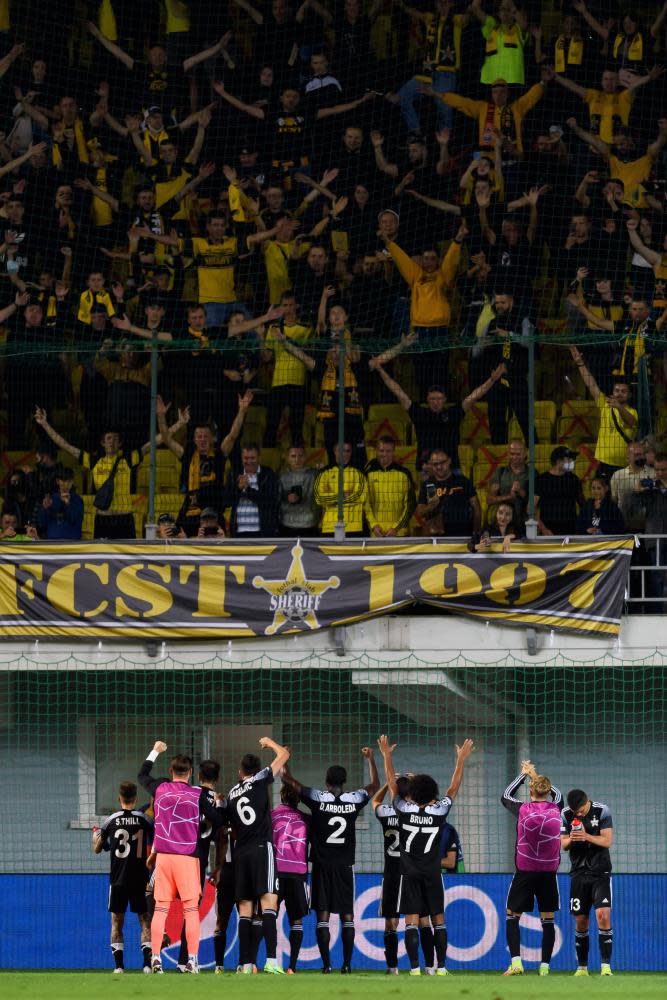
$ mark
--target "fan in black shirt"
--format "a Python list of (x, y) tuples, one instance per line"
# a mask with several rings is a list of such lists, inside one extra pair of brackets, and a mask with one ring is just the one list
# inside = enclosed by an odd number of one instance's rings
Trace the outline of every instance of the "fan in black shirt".
[(426, 408), (422, 407), (410, 398), (400, 385), (384, 369), (377, 359), (372, 359), (368, 366), (377, 371), (384, 383), (407, 412), (415, 428), (417, 439), (417, 468), (421, 469), (431, 453), (436, 448), (442, 450), (459, 466), (458, 452), (461, 423), (465, 414), (473, 404), (483, 398), (504, 373), (504, 365), (499, 364), (487, 379), (465, 397), (462, 403), (447, 404), (447, 396), (444, 387), (434, 385), (429, 388), (426, 395)]
[(567, 535), (576, 531), (577, 519), (577, 506), (582, 507), (584, 502), (581, 482), (572, 470), (577, 453), (564, 446), (560, 446), (551, 451), (551, 469), (535, 478), (535, 503), (540, 533), (544, 535)]

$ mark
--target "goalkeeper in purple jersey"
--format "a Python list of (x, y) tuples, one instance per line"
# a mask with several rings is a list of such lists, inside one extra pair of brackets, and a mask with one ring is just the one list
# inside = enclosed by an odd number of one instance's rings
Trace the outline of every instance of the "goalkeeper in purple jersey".
[[(547, 975), (555, 941), (554, 914), (561, 907), (556, 874), (560, 861), (560, 807), (562, 795), (546, 776), (537, 774), (534, 764), (527, 760), (522, 762), (522, 771), (506, 789), (501, 798), (502, 805), (517, 816), (517, 835), (515, 851), (516, 869), (507, 898), (506, 921), (507, 943), (512, 963), (503, 975), (521, 975), (524, 971), (520, 954), (520, 934), (519, 923), (522, 913), (532, 911), (536, 899), (542, 926), (542, 949), (539, 976)], [(514, 794), (528, 778), (530, 799), (525, 801), (515, 798)]]

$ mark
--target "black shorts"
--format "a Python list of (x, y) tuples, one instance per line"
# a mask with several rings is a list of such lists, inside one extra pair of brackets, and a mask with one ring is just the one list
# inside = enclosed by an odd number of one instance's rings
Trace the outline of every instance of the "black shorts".
[(433, 875), (428, 874), (416, 875), (407, 875), (403, 874), (400, 878), (398, 909), (401, 915), (416, 914), (424, 916), (433, 916), (444, 912), (444, 887), (441, 874)]
[(321, 866), (314, 862), (312, 869), (312, 909), (318, 912), (327, 912), (342, 915), (353, 914), (354, 910), (355, 887), (354, 870), (352, 866), (335, 866), (329, 865)]
[(612, 882), (610, 874), (598, 874), (586, 872), (572, 874), (571, 878), (569, 907), (571, 915), (588, 915), (591, 908), (596, 909), (611, 907), (612, 903)]
[(279, 904), (284, 903), (288, 919), (291, 925), (294, 921), (300, 920), (309, 914), (310, 908), (309, 889), (305, 875), (287, 875), (279, 874)]
[(146, 887), (144, 883), (130, 886), (120, 885), (109, 885), (108, 911), (115, 914), (126, 913), (129, 904), (131, 912), (142, 915), (147, 913)]
[(400, 871), (385, 871), (382, 882), (382, 891), (379, 909), (379, 915), (387, 919), (398, 918), (399, 914), (398, 904), (398, 900), (400, 885)]
[(235, 854), (233, 861), (234, 869), (234, 888), (235, 898), (237, 902), (244, 900), (254, 900), (266, 894), (278, 892), (278, 881), (275, 867), (273, 846), (269, 841), (249, 848), (240, 853)]
[(537, 907), (539, 912), (557, 912), (560, 908), (560, 900), (556, 872), (533, 872), (515, 871), (509, 890), (506, 903), (506, 908), (517, 913), (531, 913), (537, 900)]

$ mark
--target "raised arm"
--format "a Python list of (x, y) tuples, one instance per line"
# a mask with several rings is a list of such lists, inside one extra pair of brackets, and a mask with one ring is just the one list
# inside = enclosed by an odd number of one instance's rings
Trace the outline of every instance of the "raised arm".
[(376, 370), (385, 364), (391, 361), (406, 349), (418, 341), (418, 334), (412, 332), (408, 334), (402, 334), (399, 342), (390, 348), (387, 349), (380, 354), (370, 359), (368, 365), (370, 370)]
[(119, 210), (119, 202), (113, 195), (108, 192), (103, 190), (96, 186), (87, 178), (76, 178), (74, 184), (77, 188), (87, 191), (95, 197), (109, 205), (116, 214)]
[(134, 67), (134, 59), (117, 45), (106, 37), (93, 22), (88, 21), (87, 26), (88, 30), (92, 36), (104, 46), (112, 55), (126, 66), (131, 72)]
[(248, 388), (243, 395), (238, 395), (238, 410), (233, 422), (228, 433), (222, 441), (220, 447), (222, 453), (227, 457), (230, 455), (242, 429), (248, 409), (252, 401), (254, 393)]
[(65, 451), (77, 460), (79, 460), (81, 453), (81, 449), (72, 445), (64, 438), (48, 423), (46, 410), (37, 406), (34, 416), (35, 421), (44, 431), (57, 446), (59, 448)]
[(588, 9), (584, 0), (573, 0), (572, 5), (575, 9), (584, 19), (594, 32), (600, 36), (603, 40), (607, 41), (610, 33), (610, 28), (600, 23)]
[(585, 100), (586, 94), (586, 89), (563, 75), (554, 73), (552, 77), (548, 78), (555, 80), (558, 84), (576, 94), (580, 99)]
[(25, 45), (21, 43), (14, 45), (10, 50), (0, 61), (0, 79), (5, 75), (18, 57), (22, 54), (25, 49)]
[(253, 6), (246, 0), (233, 0), (234, 3), (248, 14), (259, 27), (264, 23), (264, 16)]
[(638, 230), (638, 219), (630, 217), (626, 222), (627, 229), (630, 242), (634, 249), (649, 263), (653, 266), (660, 264), (662, 258), (661, 254), (646, 246), (641, 239)]
[(265, 120), (265, 113), (263, 109), (246, 103), (228, 92), (225, 88), (223, 83), (215, 80), (212, 84), (213, 89), (231, 105), (241, 111), (261, 121)]
[(369, 783), (364, 787), (369, 796), (373, 796), (378, 791), (380, 784), (377, 766), (373, 749), (367, 746), (362, 748), (361, 753), (368, 762), (369, 770)]
[(432, 198), (422, 194), (414, 189), (407, 189), (406, 193), (420, 201), (440, 211), (457, 216), (461, 216), (461, 210), (460, 206), (438, 199)]
[(384, 173), (393, 178), (398, 177), (399, 170), (397, 165), (389, 163), (386, 158), (383, 150), (384, 136), (378, 131), (372, 131), (370, 135), (371, 143), (372, 144), (377, 168)]
[(120, 329), (133, 334), (147, 340), (151, 340), (155, 339), (160, 342), (171, 342), (173, 338), (170, 332), (152, 330), (147, 328), (139, 327), (131, 323), (126, 314), (122, 317), (113, 317), (112, 322), (115, 328)]
[(388, 788), (388, 784), (385, 782), (373, 796), (370, 803), (371, 807), (374, 812), (383, 802), (387, 792)]
[(575, 118), (568, 118), (566, 123), (578, 138), (592, 146), (599, 152), (603, 159), (608, 160), (610, 155), (610, 146), (598, 136), (581, 128)]
[(308, 7), (317, 13), (322, 19), (327, 28), (333, 23), (333, 15), (317, 0), (305, 0), (296, 12), (295, 19), (297, 23), (301, 24), (305, 18)]
[(454, 799), (457, 794), (461, 784), (463, 776), (465, 761), (474, 749), (474, 743), (472, 739), (466, 738), (461, 746), (456, 745), (456, 764), (447, 793), (448, 798)]
[(343, 103), (329, 107), (321, 108), (318, 110), (315, 117), (318, 121), (329, 117), (349, 112), (354, 110), (367, 101), (375, 99), (376, 94), (370, 91), (365, 93), (360, 97), (352, 101)]
[(471, 408), (473, 404), (483, 398), (502, 375), (506, 373), (507, 369), (505, 364), (501, 362), (494, 370), (484, 383), (475, 388), (462, 402), (462, 409), (466, 412)]
[(316, 360), (304, 352), (294, 343), (289, 340), (283, 332), (276, 328), (274, 331), (274, 339), (282, 343), (285, 349), (304, 364), (308, 370), (312, 372), (316, 366)]
[(664, 0), (663, 6), (657, 15), (654, 21), (650, 27), (650, 33), (653, 38), (657, 38), (660, 32), (664, 20), (667, 15), (667, 0)]
[(578, 294), (574, 293), (567, 297), (567, 301), (572, 305), (591, 323), (599, 329), (603, 329), (613, 333), (614, 328), (614, 324), (612, 320), (597, 316), (585, 304)]
[(379, 363), (375, 369), (389, 390), (396, 398), (407, 412), (410, 408), (413, 402), (397, 381), (392, 378)]
[(273, 751), (275, 755), (274, 759), (271, 763), (270, 766), (274, 776), (279, 774), (290, 758), (290, 752), (289, 748), (280, 745), (269, 737), (263, 737), (259, 739), (259, 744), (262, 749), (268, 749)]
[(654, 141), (654, 142), (647, 146), (646, 154), (655, 160), (667, 141), (667, 131), (661, 130)]
[(218, 42), (206, 49), (201, 51), (183, 61), (183, 71), (187, 73), (197, 65), (202, 62), (216, 57), (223, 49), (225, 42), (229, 40), (228, 35), (224, 35)]
[(396, 748), (396, 744), (390, 744), (387, 735), (381, 735), (377, 741), (379, 750), (382, 756), (383, 760), (385, 775), (385, 781), (389, 790), (392, 801), (397, 795), (397, 778), (393, 762), (393, 752)]
[[(173, 439), (170, 428), (168, 427), (166, 417), (171, 404), (165, 404), (161, 396), (157, 396), (156, 411), (159, 431), (162, 441), (166, 446), (179, 460), (183, 458), (184, 450), (181, 444)], [(182, 420), (186, 425), (190, 418), (190, 412), (187, 406), (182, 412)]]
[(569, 349), (573, 359), (579, 370), (586, 386), (596, 401), (600, 393), (600, 389), (594, 377), (589, 371), (586, 365), (582, 354), (575, 345), (570, 345)]
[(20, 167), (34, 155), (41, 153), (46, 147), (46, 143), (42, 142), (35, 145), (31, 142), (26, 152), (5, 164), (0, 167), (0, 177)]
[(293, 788), (296, 793), (300, 796), (303, 789), (303, 786), (292, 774), (289, 767), (289, 763), (286, 763), (283, 768), (282, 778), (283, 782)]

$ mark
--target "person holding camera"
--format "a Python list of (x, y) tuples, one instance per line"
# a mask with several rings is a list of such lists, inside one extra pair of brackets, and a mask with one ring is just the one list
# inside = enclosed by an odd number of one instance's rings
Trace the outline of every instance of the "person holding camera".
[(280, 502), (280, 491), (278, 478), (270, 467), (260, 465), (260, 449), (258, 444), (247, 442), (241, 450), (242, 471), (232, 481), (227, 491), (225, 506), (231, 506), (230, 529), (234, 537), (250, 538), (255, 537), (272, 537), (278, 535), (278, 518)]
[(302, 446), (294, 445), (288, 452), (286, 458), (287, 467), (280, 475), (280, 534), (289, 537), (310, 537), (317, 534), (318, 517), (313, 500), (313, 490), (317, 470), (305, 466), (305, 451)]
[(41, 537), (51, 540), (80, 540), (82, 536), (82, 528), (84, 513), (83, 499), (75, 492), (72, 471), (63, 466), (58, 466), (55, 471), (56, 491), (46, 494), (37, 510), (37, 524)]
[(174, 538), (187, 538), (185, 531), (176, 524), (176, 520), (171, 513), (166, 512), (159, 515), (157, 525), (157, 538), (167, 540)]
[(225, 538), (225, 532), (222, 526), (220, 525), (217, 511), (210, 507), (207, 507), (202, 510), (200, 517), (200, 523), (196, 538)]
[(430, 465), (433, 475), (422, 483), (416, 510), (416, 518), (423, 523), (423, 535), (440, 536), (469, 536), (480, 530), (481, 514), (479, 502), (472, 482), (466, 476), (452, 470), (452, 458), (441, 449), (435, 449), (430, 456)]

